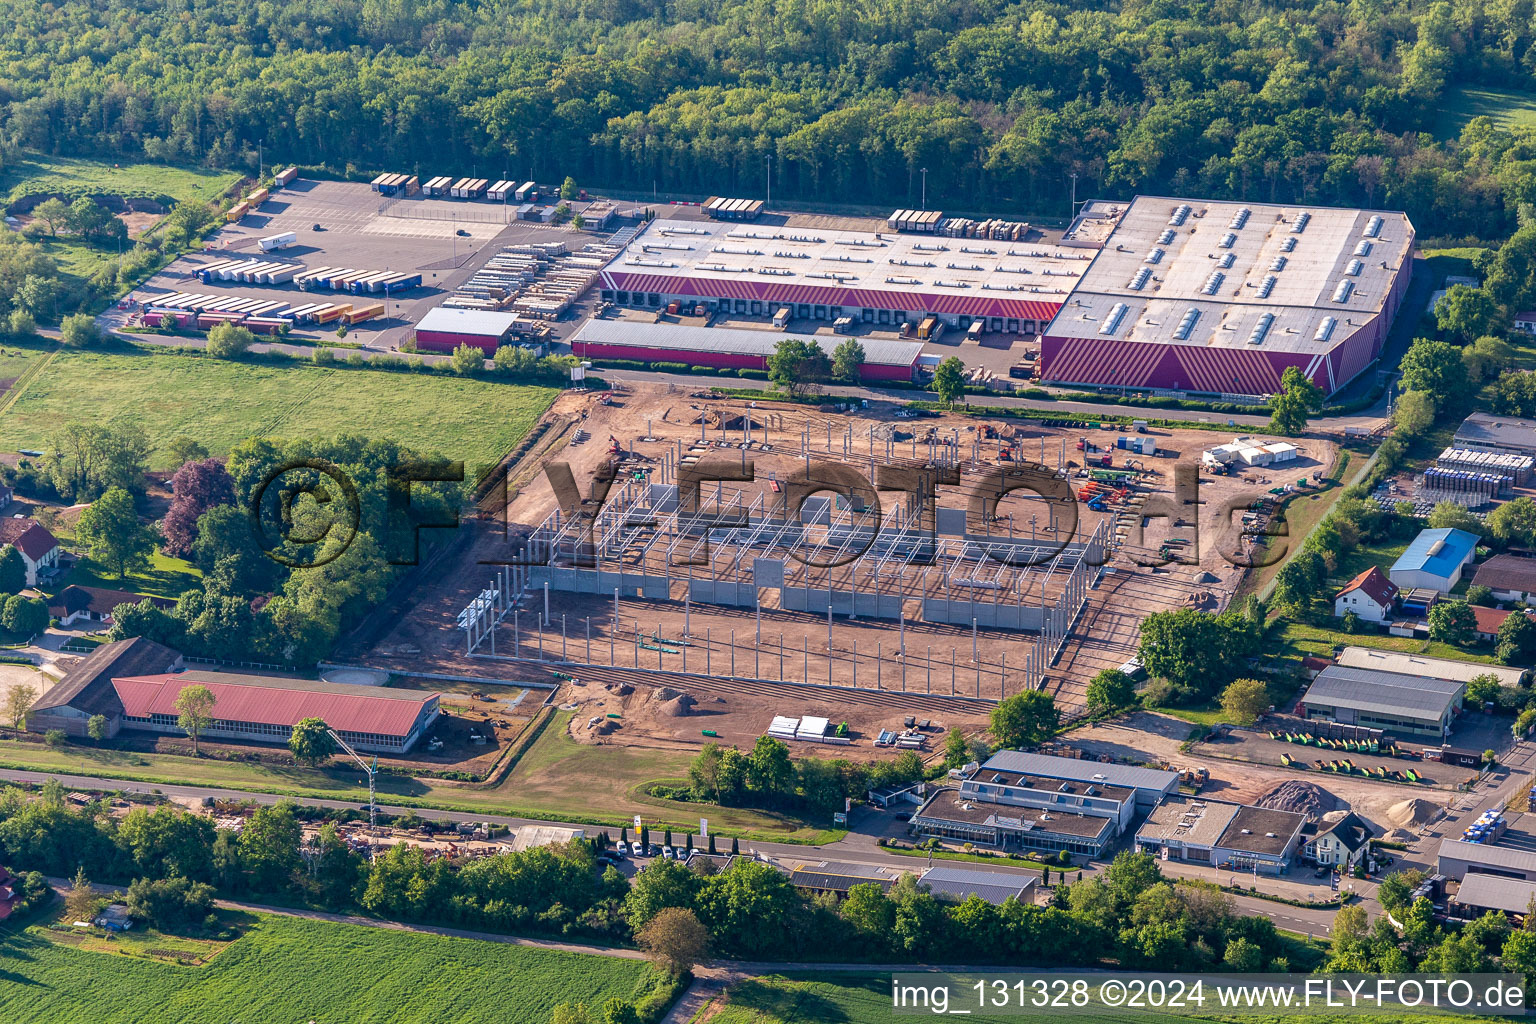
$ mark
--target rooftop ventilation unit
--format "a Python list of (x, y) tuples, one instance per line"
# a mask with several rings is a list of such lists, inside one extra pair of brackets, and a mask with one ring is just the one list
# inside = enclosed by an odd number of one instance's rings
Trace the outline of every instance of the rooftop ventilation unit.
[(998, 250), (988, 248), (975, 248), (966, 246), (962, 246), (960, 251), (967, 254), (996, 255)]
[(1268, 298), (1277, 283), (1278, 279), (1275, 275), (1271, 274), (1264, 278), (1258, 290), (1258, 298)]
[(1132, 290), (1142, 290), (1150, 278), (1152, 273), (1151, 268), (1145, 267), (1139, 269), (1133, 277), (1129, 285)]
[(1352, 293), (1354, 286), (1353, 282), (1349, 280), (1342, 280), (1337, 286), (1332, 296), (1332, 301), (1336, 303), (1341, 303), (1346, 302)]
[(1320, 342), (1325, 342), (1329, 341), (1337, 325), (1337, 318), (1332, 316), (1325, 316), (1321, 322), (1314, 336), (1314, 340)]
[(1154, 265), (1160, 263), (1165, 254), (1165, 250), (1161, 248), (1154, 248), (1149, 251), (1143, 262)]
[(1243, 207), (1238, 210), (1234, 215), (1229, 224), (1229, 228), (1235, 231), (1240, 230), (1244, 227), (1248, 220), (1251, 212), (1249, 208)]
[(921, 281), (915, 278), (901, 277), (888, 277), (884, 280), (888, 283), (910, 285), (920, 285)]
[(1347, 266), (1346, 273), (1351, 276), (1359, 276), (1363, 269), (1363, 262), (1358, 259), (1352, 259)]
[(1290, 230), (1292, 234), (1301, 234), (1305, 229), (1310, 220), (1311, 216), (1309, 212), (1302, 212), (1297, 217)]
[(968, 271), (982, 271), (985, 269), (982, 265), (976, 264), (966, 264), (948, 263), (946, 269)]
[(953, 280), (935, 279), (933, 283), (934, 287), (963, 288), (967, 288), (971, 287), (971, 282), (965, 281)]
[(1220, 289), (1226, 276), (1220, 271), (1213, 271), (1202, 288), (1203, 295), (1215, 295)]
[(1372, 242), (1365, 240), (1361, 240), (1356, 247), (1353, 254), (1358, 257), (1364, 257), (1368, 256), (1372, 250)]
[(1187, 310), (1178, 326), (1173, 333), (1173, 337), (1177, 340), (1183, 341), (1189, 338), (1195, 325), (1202, 314), (1199, 309), (1191, 307)]
[(655, 267), (660, 268), (674, 268), (678, 265), (674, 262), (634, 257), (633, 256), (626, 259), (626, 265)]
[(1098, 333), (1103, 336), (1110, 336), (1116, 333), (1130, 308), (1124, 303), (1116, 303), (1100, 327)]
[(1383, 225), (1383, 218), (1379, 215), (1373, 215), (1368, 222), (1364, 232), (1365, 237), (1370, 238), (1379, 237), (1381, 229)]
[(1187, 204), (1181, 204), (1173, 210), (1172, 215), (1169, 221), (1169, 226), (1174, 227), (1182, 226), (1184, 224), (1192, 210), (1191, 206)]
[(757, 273), (770, 276), (794, 276), (794, 274), (790, 269), (779, 267), (761, 267), (756, 270)]
[(1232, 267), (1235, 261), (1235, 253), (1227, 252), (1218, 261), (1218, 266), (1223, 269), (1228, 269)]
[(1445, 541), (1442, 539), (1438, 539), (1431, 544), (1426, 553), (1427, 557), (1432, 558), (1436, 556), (1442, 551), (1445, 546)]
[(727, 245), (717, 245), (710, 252), (722, 252), (730, 256), (761, 256), (763, 253), (761, 249), (737, 249)]
[(1158, 237), (1158, 244), (1166, 245), (1172, 242), (1176, 236), (1176, 232), (1170, 228), (1167, 228)]
[(1291, 252), (1295, 249), (1297, 240), (1295, 237), (1288, 237), (1281, 243), (1281, 251), (1287, 253)]
[(1264, 341), (1275, 320), (1275, 315), (1271, 313), (1264, 313), (1260, 317), (1247, 340), (1249, 345), (1259, 345)]
[(1284, 269), (1288, 261), (1287, 257), (1278, 254), (1272, 261), (1269, 268), (1273, 272), (1278, 272)]
[(1230, 231), (1224, 234), (1218, 245), (1223, 248), (1231, 248), (1237, 239), (1237, 235)]

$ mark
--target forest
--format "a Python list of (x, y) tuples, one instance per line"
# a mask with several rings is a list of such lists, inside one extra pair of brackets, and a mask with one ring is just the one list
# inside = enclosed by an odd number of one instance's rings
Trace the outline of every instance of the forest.
[(0, 38), (0, 132), (6, 145), (63, 154), (243, 168), (280, 161), (360, 175), (377, 169), (577, 179), (614, 190), (761, 194), (770, 174), (775, 198), (917, 206), (925, 183), (930, 206), (1065, 218), (1075, 179), (1077, 197), (1155, 193), (1394, 207), (1408, 211), (1423, 238), (1497, 239), (1515, 229), (1521, 205), (1536, 199), (1536, 133), (1474, 118), (1453, 138), (1433, 135), (1457, 86), (1512, 90), (1531, 88), (1536, 27), (1531, 0), (1310, 2), (1130, 0), (1121, 3), (978, 0), (680, 0), (655, 6), (619, 0), (291, 0), (68, 0), (42, 5), (6, 0)]

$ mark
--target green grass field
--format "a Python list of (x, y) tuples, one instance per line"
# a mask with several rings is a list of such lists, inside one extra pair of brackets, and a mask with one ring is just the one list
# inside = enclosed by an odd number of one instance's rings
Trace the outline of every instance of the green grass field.
[(59, 195), (68, 201), (81, 196), (118, 196), (127, 199), (138, 199), (212, 202), (242, 178), (238, 172), (137, 163), (114, 166), (106, 163), (26, 152), (0, 170), (0, 194), (8, 205), (30, 195)]
[(36, 926), (0, 940), (0, 1018), (10, 1024), (84, 1024), (109, 1021), (197, 1022), (262, 1022), (345, 1021), (349, 1024), (425, 1024), (521, 1021), (544, 1023), (557, 1003), (579, 1001), (599, 1005), (611, 995), (630, 999), (650, 969), (643, 961), (566, 953), (477, 940), (406, 933), (367, 927), (259, 915), (256, 926), (201, 968), (71, 948), (52, 941)]
[(1448, 90), (1441, 103), (1435, 123), (1435, 133), (1443, 138), (1456, 138), (1469, 121), (1480, 116), (1487, 116), (1504, 129), (1536, 126), (1536, 93), (1520, 91), (1464, 86), (1459, 86)]
[[(714, 1024), (884, 1024), (905, 1019), (945, 1019), (931, 1011), (906, 1009), (899, 1017), (893, 1009), (892, 976), (887, 973), (835, 975), (829, 982), (806, 975), (770, 975), (738, 983), (724, 998), (723, 1008), (713, 1004), (701, 1015)], [(1277, 1024), (1282, 1020), (1303, 1020), (1313, 1024), (1340, 1024), (1350, 1018), (1304, 1011), (1290, 1018), (1261, 1013), (1224, 1016), (1217, 1007), (1207, 1006), (1211, 1016), (1114, 1010), (1097, 1013), (1087, 1010), (1055, 1011), (1055, 1017), (1079, 1024), (1164, 1024), (1215, 1019), (1241, 1021), (1250, 1024)], [(1009, 1024), (1047, 1019), (1052, 1010), (1015, 1010), (1007, 1014), (968, 1014), (961, 1018), (973, 1024)], [(1421, 1022), (1451, 1020), (1448, 1016), (1415, 1013), (1411, 1016), (1375, 1016), (1381, 1020)], [(949, 1005), (952, 1012), (963, 1007), (956, 996)], [(1025, 972), (1029, 969), (999, 968), (1004, 973)]]
[(165, 469), (164, 446), (177, 436), (191, 436), (219, 455), (249, 436), (328, 437), (347, 432), (397, 441), (423, 452), (464, 461), (469, 468), (498, 460), (528, 431), (556, 397), (556, 389), (433, 376), (311, 366), (276, 366), (134, 352), (70, 352), (62, 354), (24, 388), (0, 424), (0, 451), (45, 446), (53, 432), (72, 421), (109, 422), (120, 418), (141, 425), (157, 449), (151, 466)]
[(151, 567), (141, 572), (130, 572), (122, 579), (84, 554), (72, 570), (42, 589), (51, 597), (68, 585), (87, 586), (115, 590), (122, 590), (149, 596), (175, 599), (198, 586), (202, 576), (202, 572), (189, 562), (168, 556), (156, 548), (150, 555)]

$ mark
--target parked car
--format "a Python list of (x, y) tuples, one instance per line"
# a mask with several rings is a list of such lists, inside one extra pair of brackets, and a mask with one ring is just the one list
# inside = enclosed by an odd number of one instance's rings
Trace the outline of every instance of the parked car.
[(664, 859), (669, 860), (675, 859), (676, 855), (674, 848), (669, 846), (663, 846), (662, 850)]
[(644, 847), (642, 845), (639, 841), (634, 841), (632, 844), (632, 849), (634, 857), (641, 857), (645, 855)]

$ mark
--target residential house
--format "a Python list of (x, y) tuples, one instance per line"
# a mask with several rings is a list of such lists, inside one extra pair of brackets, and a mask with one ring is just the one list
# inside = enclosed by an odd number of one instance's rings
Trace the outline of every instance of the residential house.
[(1478, 566), (1473, 578), (1474, 584), (1489, 587), (1495, 600), (1528, 603), (1536, 602), (1536, 558), (1505, 554), (1500, 554), (1489, 558)]
[(1363, 860), (1373, 834), (1370, 826), (1352, 811), (1335, 811), (1325, 814), (1319, 822), (1309, 823), (1304, 832), (1303, 856), (1319, 865), (1336, 867), (1342, 872), (1350, 871)]
[(1359, 618), (1378, 624), (1387, 621), (1393, 609), (1399, 588), (1376, 567), (1372, 566), (1349, 581), (1335, 596), (1335, 617), (1341, 617), (1353, 611)]
[(151, 597), (131, 592), (71, 584), (58, 593), (49, 604), (49, 614), (63, 626), (79, 624), (93, 624), (110, 625), (112, 621), (112, 609), (122, 604), (137, 604), (147, 599), (156, 607), (166, 610), (175, 608), (175, 601), (165, 598)]
[(1514, 329), (1529, 334), (1536, 335), (1536, 311), (1522, 311), (1515, 314), (1513, 320)]
[(21, 556), (26, 569), (26, 586), (37, 586), (39, 579), (50, 575), (57, 567), (62, 556), (62, 549), (57, 540), (49, 531), (34, 520), (14, 517), (0, 520), (0, 545), (13, 545)]

